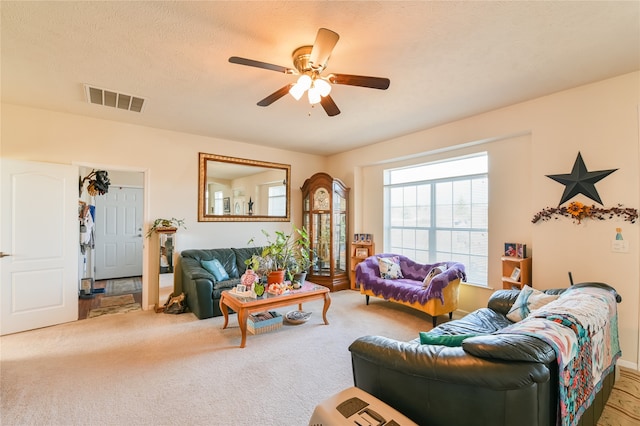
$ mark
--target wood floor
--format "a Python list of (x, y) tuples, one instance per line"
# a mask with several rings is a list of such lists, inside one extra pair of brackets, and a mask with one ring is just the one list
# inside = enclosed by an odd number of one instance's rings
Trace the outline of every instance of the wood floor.
[[(93, 297), (87, 299), (79, 298), (78, 313), (78, 319), (83, 320), (88, 318), (90, 310), (99, 308), (101, 299), (105, 296), (104, 293), (95, 293)], [(94, 289), (105, 289), (108, 280), (101, 280), (99, 281), (95, 281), (94, 285)], [(142, 303), (142, 292), (131, 293), (136, 303)]]

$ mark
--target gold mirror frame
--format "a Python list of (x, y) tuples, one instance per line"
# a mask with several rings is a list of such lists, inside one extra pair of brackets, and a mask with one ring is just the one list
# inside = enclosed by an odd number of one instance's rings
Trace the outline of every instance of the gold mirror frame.
[[(199, 153), (198, 206), (198, 222), (259, 221), (290, 221), (290, 165), (203, 153)], [(264, 210), (267, 197), (264, 193), (260, 195), (259, 191), (281, 180), (286, 186), (286, 215), (278, 216), (258, 213)], [(207, 192), (215, 186), (221, 188), (223, 193), (222, 205), (212, 205), (213, 195)], [(242, 186), (244, 182), (249, 183), (250, 187)]]

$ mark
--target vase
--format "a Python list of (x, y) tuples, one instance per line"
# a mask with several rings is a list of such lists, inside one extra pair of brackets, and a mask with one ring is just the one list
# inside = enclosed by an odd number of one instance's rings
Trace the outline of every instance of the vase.
[(284, 283), (284, 280), (285, 270), (277, 270), (269, 273), (268, 276), (267, 280), (267, 284), (278, 283), (276, 284), (283, 283)]
[(302, 272), (294, 274), (293, 278), (293, 282), (296, 283), (300, 283), (298, 284), (303, 285), (306, 279), (307, 274), (306, 270), (305, 272)]
[(255, 282), (259, 280), (257, 274), (251, 269), (247, 269), (245, 273), (242, 275), (241, 280), (241, 284), (245, 285), (248, 291), (252, 289)]

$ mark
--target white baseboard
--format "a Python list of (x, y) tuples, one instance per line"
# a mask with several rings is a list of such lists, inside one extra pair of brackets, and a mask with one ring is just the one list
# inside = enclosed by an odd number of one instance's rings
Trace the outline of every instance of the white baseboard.
[(637, 363), (634, 363), (620, 359), (617, 361), (617, 365), (623, 367), (630, 369), (632, 369), (636, 371), (640, 371), (640, 370)]

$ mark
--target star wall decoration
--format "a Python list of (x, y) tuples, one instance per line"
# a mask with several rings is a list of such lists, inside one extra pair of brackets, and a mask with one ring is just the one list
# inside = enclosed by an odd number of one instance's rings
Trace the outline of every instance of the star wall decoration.
[(599, 204), (603, 204), (594, 184), (601, 180), (617, 170), (613, 169), (589, 172), (587, 169), (580, 152), (579, 152), (576, 159), (570, 174), (546, 175), (548, 177), (564, 185), (565, 189), (559, 204), (560, 205), (577, 195), (582, 194)]

